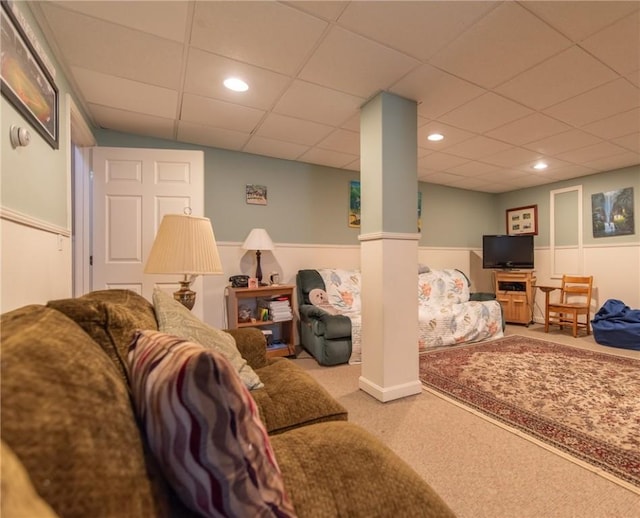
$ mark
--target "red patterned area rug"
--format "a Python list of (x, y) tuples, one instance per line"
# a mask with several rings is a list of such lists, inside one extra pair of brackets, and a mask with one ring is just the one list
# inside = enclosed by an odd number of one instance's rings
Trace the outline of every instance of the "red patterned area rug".
[(420, 355), (420, 379), (425, 386), (479, 412), (535, 438), (540, 444), (549, 445), (578, 459), (595, 471), (640, 493), (640, 360), (600, 353), (521, 336), (510, 336), (494, 341), (427, 352)]

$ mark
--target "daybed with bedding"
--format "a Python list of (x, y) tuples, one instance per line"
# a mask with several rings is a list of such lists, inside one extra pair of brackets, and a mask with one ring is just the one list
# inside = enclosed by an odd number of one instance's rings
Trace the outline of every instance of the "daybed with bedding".
[[(301, 345), (322, 365), (333, 365), (346, 362), (359, 363), (361, 359), (360, 331), (361, 327), (360, 270), (326, 269), (307, 269), (298, 271), (296, 279)], [(495, 300), (486, 300), (486, 294), (470, 294), (470, 280), (458, 269), (431, 270), (426, 268), (417, 275), (419, 330), (418, 349), (422, 351), (432, 348), (486, 340), (502, 337), (504, 326), (501, 305)], [(324, 290), (332, 311), (310, 299)]]

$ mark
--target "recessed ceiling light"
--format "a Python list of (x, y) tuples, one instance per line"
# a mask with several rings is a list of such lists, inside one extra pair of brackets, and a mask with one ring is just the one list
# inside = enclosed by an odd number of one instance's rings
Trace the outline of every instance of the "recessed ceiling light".
[(433, 133), (429, 135), (428, 135), (427, 139), (430, 141), (434, 141), (434, 142), (443, 140), (444, 138), (445, 137), (441, 134), (437, 133)]
[(547, 168), (548, 168), (548, 164), (544, 162), (540, 161), (541, 162), (537, 162), (533, 167), (534, 169), (539, 170), (543, 170)]
[(248, 91), (249, 87), (247, 83), (241, 79), (233, 77), (224, 80), (225, 87), (233, 91), (239, 92), (243, 92)]

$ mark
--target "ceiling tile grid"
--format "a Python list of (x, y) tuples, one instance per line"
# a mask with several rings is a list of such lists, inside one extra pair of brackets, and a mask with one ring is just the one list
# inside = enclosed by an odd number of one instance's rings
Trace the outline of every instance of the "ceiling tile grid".
[[(499, 1), (413, 2), (213, 1), (49, 1), (28, 4), (93, 126), (125, 132), (352, 170), (360, 169), (359, 107), (382, 90), (417, 101), (418, 180), (478, 191), (503, 192), (640, 164), (640, 1)], [(221, 81), (230, 76), (242, 77), (250, 87), (243, 93), (226, 90)], [(550, 167), (541, 173), (531, 169), (537, 160), (545, 160)], [(426, 139), (434, 131), (445, 137), (437, 143)]]

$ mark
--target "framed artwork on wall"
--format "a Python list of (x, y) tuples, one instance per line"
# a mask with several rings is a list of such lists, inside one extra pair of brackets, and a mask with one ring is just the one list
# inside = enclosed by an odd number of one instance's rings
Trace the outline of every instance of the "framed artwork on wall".
[(518, 207), (506, 210), (506, 226), (508, 235), (538, 235), (538, 226), (537, 205), (532, 205), (530, 206)]
[(593, 237), (595, 238), (634, 234), (634, 200), (633, 187), (620, 189), (611, 191), (592, 194), (592, 219)]
[(1, 82), (0, 89), (2, 94), (27, 121), (48, 143), (52, 148), (57, 149), (59, 137), (58, 132), (59, 122), (58, 117), (59, 97), (58, 90), (51, 75), (18, 21), (7, 0), (1, 0)]
[(246, 185), (246, 203), (248, 204), (267, 205), (267, 187), (262, 185)]
[[(360, 181), (352, 180), (349, 186), (349, 203), (348, 226), (352, 228), (359, 228), (361, 221), (361, 188)], [(422, 230), (422, 223), (421, 219), (422, 213), (422, 193), (418, 190), (417, 197), (417, 230), (419, 234)]]
[(359, 228), (361, 220), (360, 206), (361, 200), (360, 181), (351, 180), (349, 187), (349, 203), (348, 222), (348, 226), (354, 228)]

